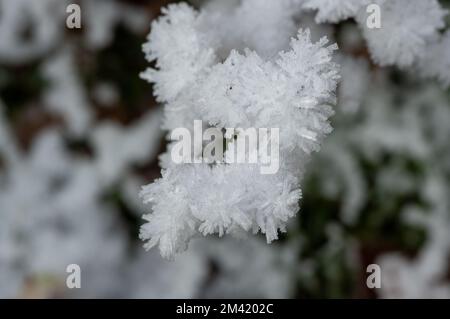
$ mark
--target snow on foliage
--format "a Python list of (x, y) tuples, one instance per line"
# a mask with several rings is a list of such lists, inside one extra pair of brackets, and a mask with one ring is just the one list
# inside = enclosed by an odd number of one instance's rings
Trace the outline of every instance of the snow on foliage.
[[(335, 23), (350, 18), (354, 18), (362, 30), (372, 58), (376, 63), (382, 66), (389, 66), (393, 65), (403, 68), (419, 63), (424, 57), (430, 43), (440, 36), (438, 31), (445, 26), (444, 19), (447, 13), (441, 6), (437, 0), (376, 0), (372, 1), (364, 0), (345, 0), (341, 1), (325, 0), (306, 0), (302, 7), (306, 9), (313, 9), (317, 11), (316, 18), (316, 23)], [(369, 27), (367, 23), (369, 16), (375, 13), (368, 5), (376, 5), (380, 8), (379, 12), (380, 27)], [(442, 80), (438, 72), (433, 72), (435, 76)]]
[[(167, 6), (163, 11), (164, 16), (154, 22), (144, 50), (149, 61), (156, 60), (156, 68), (145, 71), (142, 76), (154, 85), (156, 98), (165, 104), (165, 128), (170, 130), (179, 127), (191, 128), (194, 118), (220, 128), (251, 127), (280, 128), (281, 169), (276, 175), (261, 175), (257, 165), (200, 164), (172, 165), (163, 170), (161, 179), (143, 189), (141, 194), (145, 202), (152, 204), (152, 213), (145, 216), (147, 223), (141, 227), (141, 238), (149, 241), (144, 245), (148, 249), (157, 245), (163, 257), (170, 258), (186, 249), (190, 239), (199, 234), (204, 235), (234, 233), (245, 231), (261, 232), (265, 234), (268, 243), (278, 238), (278, 231), (284, 231), (288, 219), (294, 216), (299, 208), (301, 172), (310, 152), (318, 150), (323, 137), (332, 130), (328, 121), (333, 112), (331, 106), (335, 101), (335, 93), (338, 77), (338, 65), (331, 60), (337, 45), (329, 45), (325, 37), (313, 44), (309, 30), (300, 30), (287, 47), (283, 46), (277, 48), (278, 54), (272, 54), (275, 48), (257, 47), (251, 40), (248, 49), (241, 42), (246, 38), (232, 39), (211, 24), (215, 12), (198, 12), (185, 4)], [(286, 14), (279, 14), (280, 9), (289, 6), (291, 1), (262, 1), (256, 6), (268, 16), (270, 26), (261, 26), (261, 34), (273, 24), (286, 20)], [(246, 14), (248, 3), (244, 3), (229, 14), (231, 22), (238, 16), (243, 34), (250, 32), (258, 37), (251, 22), (259, 20), (254, 14)], [(218, 43), (236, 44), (237, 48), (229, 50), (226, 57), (220, 58)], [(292, 28), (287, 26), (283, 31), (274, 38), (289, 38)], [(301, 161), (294, 164), (292, 158)], [(265, 43), (260, 38), (257, 43)]]
[(306, 9), (310, 9), (317, 10), (317, 14), (315, 19), (317, 23), (336, 23), (342, 20), (345, 20), (356, 15), (363, 6), (368, 4), (370, 0), (342, 0), (338, 1), (332, 0), (306, 0), (302, 6)]

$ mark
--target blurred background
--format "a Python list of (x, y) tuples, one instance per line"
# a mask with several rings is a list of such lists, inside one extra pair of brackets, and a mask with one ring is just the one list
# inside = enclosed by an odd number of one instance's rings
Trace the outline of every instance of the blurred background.
[[(315, 35), (326, 35), (339, 44), (343, 79), (339, 88), (336, 113), (332, 120), (335, 129), (308, 166), (299, 213), (280, 240), (269, 246), (262, 237), (252, 236), (242, 241), (229, 238), (197, 239), (187, 252), (171, 262), (162, 259), (157, 250), (145, 251), (138, 237), (142, 214), (150, 211), (138, 197), (140, 187), (160, 176), (157, 156), (165, 149), (164, 132), (160, 129), (162, 109), (154, 100), (151, 85), (138, 77), (148, 66), (141, 48), (150, 30), (150, 23), (171, 0), (94, 0), (72, 1), (48, 0), (0, 0), (0, 297), (7, 298), (193, 298), (272, 298), (450, 298), (450, 93), (435, 81), (418, 79), (411, 70), (399, 71), (394, 68), (381, 68), (372, 63), (360, 31), (352, 21), (332, 25), (316, 25), (308, 14), (298, 18), (299, 27), (310, 27)], [(82, 29), (66, 29), (66, 8), (69, 3), (79, 3), (82, 14)], [(67, 289), (65, 268), (70, 264), (79, 264), (82, 272), (81, 289)], [(368, 289), (366, 266), (379, 263), (382, 271), (382, 288)], [(205, 1), (188, 1), (198, 8)], [(450, 7), (448, 1), (440, 1), (443, 6)]]

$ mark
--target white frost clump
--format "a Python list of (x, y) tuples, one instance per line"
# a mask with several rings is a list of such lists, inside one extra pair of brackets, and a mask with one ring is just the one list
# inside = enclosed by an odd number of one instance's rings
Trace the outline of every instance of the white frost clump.
[[(156, 60), (156, 69), (148, 69), (142, 76), (154, 84), (157, 99), (165, 104), (164, 128), (169, 130), (179, 127), (192, 128), (193, 120), (200, 120), (218, 128), (280, 128), (280, 170), (275, 175), (261, 175), (257, 164), (216, 164), (211, 166), (206, 164), (166, 164), (161, 179), (143, 188), (142, 195), (145, 202), (151, 204), (153, 213), (145, 216), (147, 223), (141, 227), (141, 238), (148, 241), (145, 246), (148, 250), (157, 244), (163, 257), (170, 258), (186, 249), (190, 239), (197, 235), (236, 233), (245, 231), (264, 232), (269, 243), (278, 238), (278, 231), (284, 231), (287, 221), (296, 214), (301, 193), (300, 182), (304, 164), (312, 151), (317, 151), (324, 136), (332, 130), (328, 121), (333, 112), (331, 106), (335, 101), (335, 93), (338, 77), (338, 67), (332, 60), (333, 51), (337, 49), (336, 45), (327, 46), (328, 39), (323, 38), (315, 44), (311, 42), (309, 31), (299, 31), (297, 37), (291, 39), (290, 47), (280, 47), (277, 54), (268, 56), (266, 48), (260, 48), (263, 53), (242, 47), (242, 43), (235, 44), (240, 50), (228, 50), (226, 57), (218, 43), (232, 44), (234, 40), (228, 41), (211, 18), (212, 13), (198, 12), (185, 4), (170, 6), (163, 10), (164, 16), (152, 24), (152, 31), (144, 48), (149, 61)], [(232, 21), (237, 14), (243, 20), (244, 3), (228, 15)], [(251, 19), (241, 26), (245, 35), (246, 28), (252, 28)], [(280, 1), (279, 6), (286, 6), (287, 1)], [(289, 38), (290, 34), (281, 34), (277, 37), (285, 36)], [(272, 8), (273, 3), (265, 8)]]
[[(340, 1), (330, 0), (308, 0), (303, 4), (303, 8), (317, 10), (316, 23), (336, 23), (349, 18), (355, 19), (364, 34), (372, 59), (381, 66), (389, 66), (394, 65), (401, 68), (405, 68), (417, 63), (424, 57), (429, 43), (435, 38), (439, 37), (439, 29), (445, 27), (444, 17), (448, 13), (440, 5), (437, 0), (376, 0), (372, 1), (364, 0), (344, 0)], [(380, 7), (380, 28), (369, 28), (366, 21), (373, 12), (367, 10), (372, 3)]]
[(370, 0), (338, 0), (340, 1), (332, 0), (306, 0), (303, 6), (306, 9), (310, 9), (317, 10), (317, 14), (315, 20), (318, 23), (336, 23), (342, 20), (345, 20), (351, 17), (354, 17), (363, 6), (368, 4)]
[(362, 13), (362, 19), (359, 23), (363, 30), (372, 57), (374, 61), (382, 66), (391, 65), (396, 65), (402, 68), (409, 67), (424, 55), (427, 48), (427, 44), (429, 40), (438, 35), (438, 30), (445, 26), (444, 19), (447, 12), (440, 6), (437, 0), (396, 0), (394, 1), (383, 1), (381, 4), (381, 28), (368, 28), (366, 22), (366, 15)]
[[(43, 58), (47, 54), (67, 40), (64, 36), (66, 13), (66, 7), (74, 1), (67, 0), (0, 0), (0, 60), (7, 64), (20, 64), (35, 59)], [(88, 31), (84, 33), (84, 40), (89, 49), (98, 50), (107, 46), (113, 39), (114, 27), (121, 22), (134, 31), (142, 31), (146, 26), (148, 15), (145, 11), (135, 8), (131, 5), (125, 4), (116, 0), (82, 0), (80, 4), (83, 16), (82, 21), (83, 27)], [(27, 37), (23, 35), (28, 31)]]
[(163, 171), (163, 177), (152, 184), (143, 188), (142, 195), (145, 201), (152, 204), (153, 213), (143, 217), (149, 222), (141, 227), (141, 238), (150, 240), (144, 246), (149, 249), (158, 244), (162, 255), (168, 258), (186, 249), (189, 241), (193, 236), (199, 233), (205, 235), (214, 234), (235, 233), (240, 231), (259, 230), (266, 235), (267, 243), (277, 239), (278, 230), (284, 231), (287, 220), (295, 215), (299, 208), (298, 203), (301, 196), (297, 179), (287, 174), (265, 175), (260, 174), (258, 167), (242, 165), (224, 165), (211, 167), (205, 164), (192, 165), (178, 165)]
[(247, 0), (233, 3), (233, 1), (227, 1), (226, 7), (222, 4), (218, 7), (221, 0), (215, 0), (207, 3), (202, 9), (201, 18), (205, 21), (201, 22), (208, 28), (213, 28), (213, 32), (204, 33), (217, 49), (216, 52), (221, 58), (226, 58), (229, 52), (233, 49), (240, 51), (248, 48), (258, 52), (263, 57), (272, 57), (278, 53), (280, 49), (288, 46), (290, 36), (296, 33), (297, 27), (294, 18), (300, 11), (300, 7), (296, 4), (295, 0)]
[[(64, 28), (64, 21), (65, 9), (68, 3), (68, 0), (41, 0), (37, 1), (33, 0), (0, 0), (0, 59), (3, 63), (12, 64), (19, 64), (42, 56), (50, 51), (57, 43), (61, 38)], [(24, 37), (23, 33), (28, 29), (30, 32), (30, 37)]]

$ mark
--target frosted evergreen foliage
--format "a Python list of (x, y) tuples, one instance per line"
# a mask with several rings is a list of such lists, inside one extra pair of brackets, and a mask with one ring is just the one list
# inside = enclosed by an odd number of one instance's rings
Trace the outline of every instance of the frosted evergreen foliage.
[[(274, 47), (261, 47), (255, 43), (265, 43), (265, 29), (282, 22), (285, 27), (273, 39), (290, 38), (293, 20), (280, 13), (291, 5), (291, 1), (282, 1), (275, 3), (271, 1), (248, 1), (233, 9), (229, 16), (213, 12), (197, 12), (186, 4), (172, 5), (163, 10), (164, 16), (154, 22), (144, 50), (149, 61), (156, 60), (156, 69), (150, 68), (141, 75), (154, 85), (157, 99), (165, 104), (164, 127), (169, 130), (179, 127), (191, 128), (194, 119), (202, 120), (210, 125), (220, 128), (246, 128), (251, 127), (280, 128), (280, 171), (274, 175), (261, 175), (258, 165), (226, 164), (194, 164), (172, 165), (167, 155), (161, 179), (143, 188), (141, 195), (145, 202), (151, 204), (152, 213), (144, 216), (148, 222), (141, 227), (141, 239), (148, 240), (144, 247), (148, 249), (158, 245), (163, 257), (170, 258), (186, 249), (190, 239), (197, 235), (236, 234), (245, 231), (262, 232), (269, 243), (278, 238), (278, 231), (284, 231), (288, 219), (294, 216), (299, 209), (298, 202), (301, 196), (300, 183), (303, 166), (312, 151), (317, 151), (324, 136), (332, 130), (327, 120), (333, 113), (331, 106), (335, 101), (335, 93), (338, 77), (338, 65), (332, 61), (333, 51), (337, 50), (337, 45), (329, 45), (326, 37), (312, 43), (309, 30), (301, 30), (289, 42), (279, 41), (277, 53), (273, 55)], [(268, 26), (261, 26), (260, 34), (264, 34), (258, 41), (250, 39), (249, 49), (239, 42), (246, 38), (238, 39), (232, 37), (226, 39), (227, 34), (213, 27), (211, 17), (216, 14), (222, 19), (245, 21), (236, 27), (242, 28), (242, 34), (250, 33), (257, 37), (253, 23), (260, 20), (249, 8), (250, 3), (255, 4), (258, 12), (262, 10), (270, 22)], [(217, 47), (217, 43), (235, 44), (237, 49), (231, 49), (225, 58), (220, 58), (224, 48)], [(300, 159), (300, 164), (292, 162), (292, 158)]]

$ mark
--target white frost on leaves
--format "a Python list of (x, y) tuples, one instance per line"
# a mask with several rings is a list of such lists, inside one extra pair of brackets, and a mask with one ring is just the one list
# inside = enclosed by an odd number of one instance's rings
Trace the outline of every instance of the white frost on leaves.
[[(57, 131), (50, 130), (41, 134), (35, 141), (29, 155), (25, 157), (21, 153), (19, 158), (9, 166), (0, 189), (0, 274), (7, 276), (0, 286), (0, 295), (4, 297), (14, 297), (19, 295), (24, 287), (26, 279), (39, 278), (39, 276), (47, 276), (57, 279), (66, 278), (65, 267), (75, 261), (81, 266), (89, 278), (102, 275), (105, 267), (112, 270), (115, 263), (122, 259), (124, 234), (115, 225), (115, 213), (99, 203), (98, 198), (101, 190), (94, 167), (87, 162), (70, 158), (63, 146), (61, 137)], [(100, 286), (86, 285), (84, 293), (94, 295), (99, 292)]]
[(91, 110), (91, 106), (78, 74), (74, 59), (74, 47), (69, 45), (59, 51), (50, 59), (46, 61), (42, 68), (43, 73), (49, 83), (49, 87), (44, 93), (43, 98), (46, 106), (52, 111), (62, 116), (71, 134), (78, 137), (86, 133), (92, 121), (93, 115)]
[[(398, 104), (393, 93), (386, 89), (386, 85), (372, 85), (370, 94), (367, 98), (364, 112), (365, 121), (361, 121), (356, 125), (352, 126), (352, 133), (348, 138), (357, 145), (359, 150), (365, 157), (374, 161), (380, 160), (385, 153), (394, 154), (400, 154), (421, 160), (425, 159), (430, 149), (430, 144), (426, 137), (424, 136), (420, 126), (423, 121), (421, 114), (416, 111), (412, 99), (408, 99), (408, 104), (412, 107), (399, 107), (393, 112), (394, 105)], [(420, 90), (420, 94), (413, 94), (417, 97), (424, 93)]]
[[(324, 136), (332, 130), (327, 120), (333, 113), (331, 106), (335, 101), (335, 93), (338, 77), (338, 67), (331, 59), (337, 45), (328, 45), (325, 37), (315, 43), (311, 42), (309, 30), (299, 31), (297, 37), (291, 39), (290, 46), (278, 48), (279, 53), (267, 58), (267, 48), (259, 48), (262, 52), (245, 49), (241, 52), (232, 49), (224, 60), (219, 59), (213, 38), (218, 41), (227, 36), (213, 28), (205, 28), (204, 12), (198, 12), (184, 4), (170, 6), (163, 11), (164, 16), (152, 24), (152, 30), (144, 47), (148, 61), (156, 60), (156, 69), (148, 69), (142, 76), (154, 84), (157, 100), (166, 103), (164, 127), (169, 130), (179, 127), (192, 127), (193, 119), (198, 119), (217, 127), (253, 127), (280, 128), (281, 169), (276, 175), (261, 175), (257, 165), (169, 165), (162, 173), (162, 178), (144, 188), (141, 194), (145, 202), (152, 204), (152, 213), (145, 216), (147, 223), (141, 227), (141, 238), (149, 241), (144, 245), (148, 249), (158, 244), (163, 257), (170, 258), (186, 249), (190, 239), (199, 234), (203, 235), (233, 233), (248, 231), (265, 233), (268, 243), (278, 238), (278, 231), (284, 231), (287, 220), (296, 214), (301, 193), (299, 185), (304, 163), (312, 151), (317, 151)], [(235, 12), (241, 19), (245, 20), (246, 5), (242, 4)], [(252, 26), (247, 22), (242, 28), (247, 31)], [(275, 6), (264, 1), (266, 10)], [(243, 39), (231, 39), (230, 43), (234, 43)], [(286, 19), (285, 15), (279, 15), (279, 19)], [(286, 1), (278, 5), (287, 5)]]
[[(19, 64), (41, 57), (50, 51), (58, 42), (62, 38), (62, 34), (65, 28), (65, 9), (69, 2), (66, 0), (16, 0), (12, 1), (8, 0), (0, 0), (0, 59), (3, 63), (12, 64)], [(29, 36), (24, 36), (27, 32)]]
[(442, 8), (437, 0), (396, 0), (394, 1), (384, 1), (380, 4), (381, 10), (381, 28), (368, 28), (366, 22), (367, 13), (364, 11), (358, 18), (360, 27), (362, 28), (373, 60), (381, 66), (396, 65), (401, 68), (409, 67), (424, 55), (427, 48), (428, 41), (438, 35), (438, 30), (445, 26), (444, 17), (448, 12)]
[(149, 159), (155, 158), (159, 149), (159, 142), (162, 138), (163, 134), (160, 128), (161, 114), (160, 109), (146, 113), (143, 118), (128, 127), (124, 127), (116, 122), (107, 122), (97, 125), (93, 131), (91, 138), (94, 147), (96, 151), (96, 165), (98, 173), (102, 181), (108, 185), (118, 181), (124, 177), (132, 164), (142, 164)]
[(444, 87), (450, 87), (450, 32), (448, 29), (443, 35), (439, 37), (435, 40), (430, 43), (427, 47), (426, 53), (419, 63), (418, 68), (419, 73), (427, 78), (437, 78)]
[(170, 169), (164, 170), (162, 178), (151, 184), (144, 187), (141, 194), (145, 201), (152, 204), (153, 213), (143, 216), (148, 222), (141, 227), (141, 239), (149, 241), (144, 246), (149, 249), (158, 244), (161, 253), (164, 257), (169, 258), (185, 250), (190, 239), (198, 234), (208, 235), (213, 234), (237, 233), (243, 231), (261, 232), (265, 234), (268, 243), (278, 238), (278, 230), (284, 231), (287, 220), (295, 215), (299, 208), (298, 204), (301, 194), (296, 178), (287, 174), (261, 175), (258, 167), (247, 165), (225, 165), (211, 167), (205, 164), (192, 165), (177, 165)]
[[(4, 63), (16, 65), (44, 57), (53, 49), (61, 45), (62, 41), (67, 41), (63, 34), (66, 29), (65, 20), (68, 16), (65, 8), (73, 2), (66, 0), (0, 0), (0, 60)], [(148, 14), (144, 11), (116, 0), (83, 0), (80, 4), (82, 11), (81, 24), (88, 31), (84, 33), (85, 42), (88, 48), (95, 50), (101, 49), (110, 44), (113, 38), (115, 25), (122, 23), (132, 31), (141, 32), (147, 27)]]
[(303, 6), (306, 9), (310, 9), (317, 10), (316, 18), (315, 19), (317, 23), (335, 23), (355, 16), (362, 7), (369, 4), (370, 0), (306, 0)]
[(339, 55), (338, 60), (341, 66), (341, 75), (342, 79), (339, 85), (338, 92), (338, 97), (339, 105), (344, 113), (354, 113), (358, 111), (361, 104), (364, 99), (367, 92), (371, 74), (370, 75), (369, 65), (366, 59), (362, 58), (354, 58), (349, 55)]
[(322, 150), (319, 155), (309, 174), (322, 176), (319, 180), (319, 186), (324, 197), (333, 200), (341, 199), (341, 218), (344, 223), (348, 225), (354, 225), (358, 220), (362, 208), (367, 201), (367, 186), (363, 175), (360, 169), (358, 161), (353, 157), (349, 145), (347, 145), (346, 137), (339, 132), (334, 132), (332, 136), (324, 143)]
[(196, 24), (198, 13), (186, 5), (182, 4), (178, 6), (172, 5), (162, 10), (165, 15), (152, 23), (152, 31), (148, 37), (148, 41), (143, 47), (148, 61), (156, 60), (156, 66), (159, 71), (150, 68), (140, 75), (150, 82), (155, 83), (154, 90), (157, 100), (161, 102), (173, 100), (185, 87), (193, 82), (196, 78), (198, 73), (213, 63), (215, 59), (213, 51), (202, 43), (206, 40), (201, 38), (196, 31)]
[(404, 217), (408, 222), (425, 228), (428, 238), (416, 257), (411, 261), (397, 253), (385, 254), (376, 261), (380, 264), (382, 271), (383, 284), (380, 290), (380, 295), (385, 298), (433, 298), (450, 299), (450, 284), (447, 280), (448, 262), (450, 255), (450, 238), (449, 231), (450, 223), (448, 194), (449, 190), (446, 183), (440, 176), (436, 176), (431, 169), (423, 188), (423, 196), (430, 207), (427, 211), (419, 207), (411, 207), (404, 212)]
[[(429, 49), (428, 45), (439, 36), (439, 30), (445, 27), (444, 18), (447, 14), (447, 10), (443, 9), (437, 0), (376, 0), (372, 1), (364, 0), (306, 0), (302, 8), (317, 10), (316, 23), (337, 23), (352, 17), (361, 28), (373, 61), (381, 66), (397, 66), (404, 69), (420, 62)], [(368, 5), (373, 4), (378, 5), (380, 9), (380, 28), (373, 28), (368, 26), (367, 19), (373, 15), (372, 11), (367, 11)], [(441, 74), (446, 71), (438, 72), (434, 70), (423, 70), (444, 81), (449, 76)], [(433, 62), (437, 61), (435, 56), (430, 56)], [(435, 51), (436, 55), (442, 54)], [(440, 60), (446, 61), (445, 57)]]

